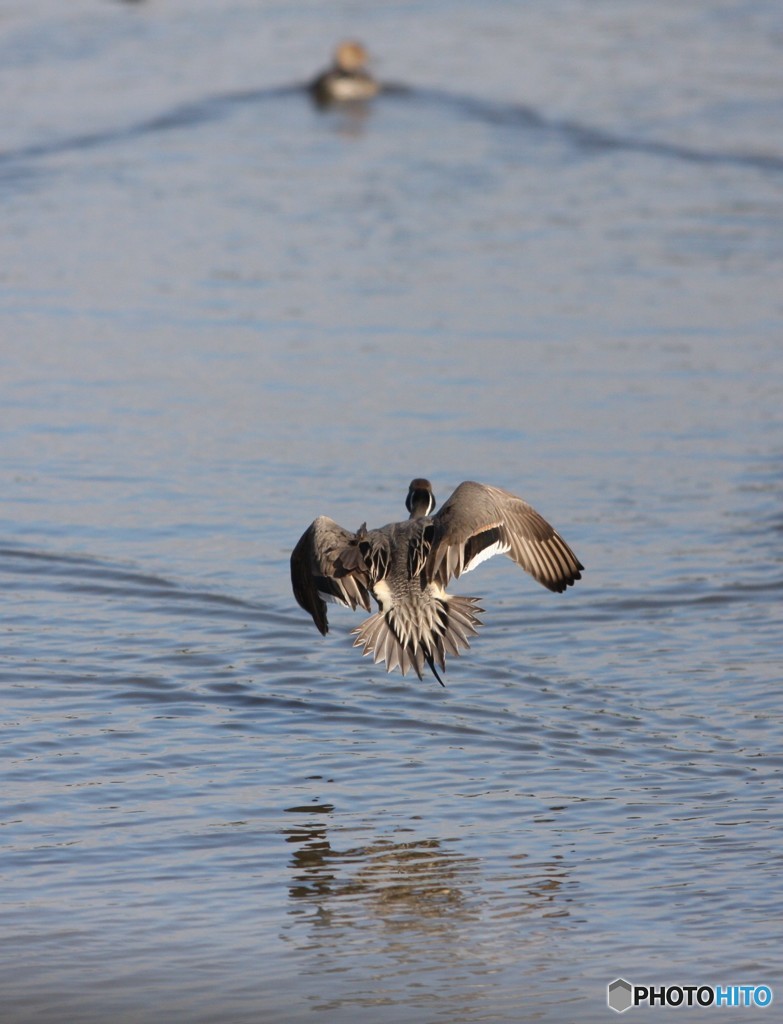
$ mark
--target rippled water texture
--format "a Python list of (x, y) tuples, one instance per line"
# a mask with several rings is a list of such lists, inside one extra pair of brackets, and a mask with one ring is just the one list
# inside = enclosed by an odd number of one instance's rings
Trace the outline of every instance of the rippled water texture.
[[(44, 0), (0, 13), (0, 85), (5, 98), (0, 170), (0, 395), (1, 766), (0, 987), (7, 1024), (160, 1020), (198, 1024), (333, 1022), (598, 1022), (607, 1020), (606, 983), (769, 984), (782, 1000), (781, 649), (783, 578), (783, 304), (783, 40), (776, 2), (618, 2), (362, 4)], [(386, 674), (350, 646), (359, 617), (337, 608), (322, 639), (289, 592), (288, 552), (317, 513), (353, 528), (401, 519), (408, 480), (427, 475), (441, 502), (462, 479), (480, 479), (519, 492), (556, 525), (588, 569), (564, 596), (546, 592), (505, 559), (492, 559), (454, 587), (482, 599), (486, 625), (468, 653), (447, 665), (446, 685)], [(346, 33), (366, 40), (381, 78), (399, 85), (367, 109), (316, 111), (300, 86)]]

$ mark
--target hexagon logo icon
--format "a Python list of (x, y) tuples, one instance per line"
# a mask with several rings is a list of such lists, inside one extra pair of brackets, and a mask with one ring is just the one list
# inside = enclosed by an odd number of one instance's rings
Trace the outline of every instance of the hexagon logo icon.
[(609, 984), (607, 988), (607, 996), (608, 1006), (618, 1013), (622, 1013), (628, 1010), (633, 1004), (632, 987), (630, 983), (620, 978)]

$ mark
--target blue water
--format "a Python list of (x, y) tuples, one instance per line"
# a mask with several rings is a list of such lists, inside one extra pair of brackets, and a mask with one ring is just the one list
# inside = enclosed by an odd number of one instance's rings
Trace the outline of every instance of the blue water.
[[(585, 2), (385, 5), (211, 2), (41, 2), (4, 11), (0, 72), (7, 114), (0, 154), (0, 396), (1, 757), (0, 980), (8, 1023), (164, 1020), (195, 1023), (606, 1021), (606, 984), (620, 975), (635, 984), (769, 984), (782, 999), (783, 846), (781, 697), (783, 562), (783, 303), (783, 65), (776, 3)], [(588, 569), (565, 595), (550, 595), (504, 558), (488, 561), (454, 588), (481, 598), (486, 625), (468, 653), (448, 662), (445, 685), (387, 674), (350, 646), (358, 615), (330, 610), (331, 633), (322, 639), (289, 592), (288, 554), (317, 513), (353, 529), (403, 517), (408, 480), (427, 475), (442, 502), (462, 479), (480, 479), (518, 492), (556, 525)], [(401, 86), (362, 111), (315, 111), (300, 87), (346, 33), (366, 40), (382, 78)]]

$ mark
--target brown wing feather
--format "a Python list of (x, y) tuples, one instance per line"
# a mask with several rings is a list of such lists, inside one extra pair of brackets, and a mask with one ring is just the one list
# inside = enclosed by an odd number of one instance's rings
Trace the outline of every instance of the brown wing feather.
[(370, 612), (370, 599), (367, 574), (357, 565), (355, 569), (348, 572), (340, 562), (340, 555), (355, 539), (355, 535), (326, 516), (319, 516), (306, 530), (293, 550), (290, 562), (293, 593), (299, 605), (312, 616), (316, 626), (324, 636), (328, 630), (326, 604), (322, 594), (326, 594), (333, 599), (353, 609), (360, 605)]
[(435, 526), (432, 547), (426, 567), (426, 579), (439, 581), (444, 588), (452, 576), (458, 576), (493, 554), (504, 552), (549, 590), (561, 592), (580, 578), (583, 566), (567, 544), (546, 520), (522, 499), (503, 489), (468, 481), (460, 484), (433, 519)]

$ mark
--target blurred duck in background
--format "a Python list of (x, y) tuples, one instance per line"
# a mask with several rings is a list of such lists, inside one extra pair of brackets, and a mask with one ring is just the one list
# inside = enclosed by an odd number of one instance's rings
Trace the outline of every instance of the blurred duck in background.
[(380, 85), (367, 70), (368, 56), (364, 47), (359, 42), (347, 40), (340, 43), (335, 52), (332, 67), (320, 74), (308, 87), (315, 101), (320, 105), (329, 105), (335, 103), (348, 103), (367, 100), (377, 95), (380, 90)]

